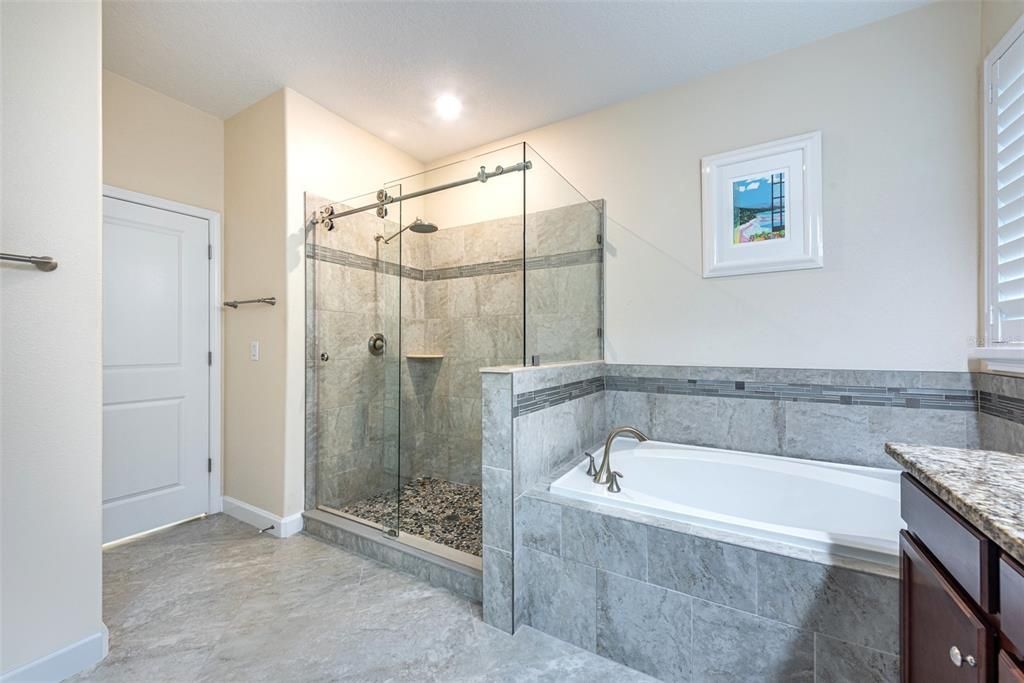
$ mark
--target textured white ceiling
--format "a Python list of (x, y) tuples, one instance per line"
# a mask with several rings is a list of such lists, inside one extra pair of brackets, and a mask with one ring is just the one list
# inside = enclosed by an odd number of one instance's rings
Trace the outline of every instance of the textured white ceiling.
[[(427, 161), (831, 35), (919, 6), (922, 1), (824, 0), (718, 2), (312, 2), (305, 0), (282, 2), (106, 1), (103, 13), (104, 64), (107, 69), (225, 119), (284, 86), (291, 87), (355, 124), (387, 140), (421, 160)], [(457, 122), (443, 122), (434, 115), (432, 101), (444, 91), (463, 98), (464, 113)]]

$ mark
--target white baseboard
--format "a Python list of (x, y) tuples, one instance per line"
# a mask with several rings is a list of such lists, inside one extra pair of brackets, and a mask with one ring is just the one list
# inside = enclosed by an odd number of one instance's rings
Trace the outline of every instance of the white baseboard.
[(26, 665), (0, 675), (0, 683), (22, 683), (57, 682), (62, 681), (97, 664), (108, 654), (108, 632), (104, 624), (100, 631), (81, 640)]
[(301, 512), (284, 518), (271, 514), (265, 510), (228, 496), (223, 496), (223, 512), (228, 515), (257, 528), (262, 529), (273, 526), (267, 533), (279, 538), (285, 538), (301, 531), (303, 527), (303, 520)]

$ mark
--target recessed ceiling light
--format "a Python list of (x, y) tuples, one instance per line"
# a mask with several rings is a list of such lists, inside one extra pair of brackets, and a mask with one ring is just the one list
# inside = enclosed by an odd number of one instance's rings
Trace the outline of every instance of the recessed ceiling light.
[(435, 102), (435, 108), (436, 112), (440, 118), (447, 121), (451, 121), (457, 119), (461, 113), (462, 109), (462, 104), (461, 100), (453, 95), (445, 94), (437, 98)]

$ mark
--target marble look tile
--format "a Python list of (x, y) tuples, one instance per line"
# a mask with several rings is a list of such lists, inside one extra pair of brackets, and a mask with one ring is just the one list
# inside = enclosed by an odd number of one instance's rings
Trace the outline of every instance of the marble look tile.
[(511, 470), (512, 434), (511, 376), (507, 375), (483, 374), (482, 379), (482, 460), (484, 465)]
[(757, 579), (756, 550), (656, 528), (648, 528), (648, 569), (650, 582), (668, 588), (751, 613), (756, 613)]
[(899, 683), (899, 659), (896, 655), (884, 653), (850, 644), (830, 637), (815, 633), (815, 683)]
[(482, 487), (483, 521), (483, 541), (486, 545), (506, 551), (512, 551), (512, 518), (513, 514), (512, 477), (510, 471), (483, 466)]
[(811, 683), (814, 673), (814, 633), (694, 598), (693, 607), (693, 632), (691, 662), (692, 682), (719, 681), (723, 683), (763, 683), (767, 681), (800, 681)]
[(889, 466), (873, 447), (876, 442), (868, 435), (868, 407), (864, 406), (787, 402), (785, 406), (786, 424), (783, 455), (802, 457), (860, 465)]
[(632, 426), (653, 437), (653, 429), (652, 406), (654, 399), (653, 395), (640, 392), (606, 391), (607, 429), (623, 425)]
[(892, 441), (964, 448), (967, 441), (967, 417), (974, 414), (958, 411), (868, 406), (869, 431), (878, 443), (878, 451), (884, 453), (884, 442)]
[(743, 451), (772, 454), (782, 453), (782, 443), (785, 431), (785, 412), (783, 404), (777, 401), (738, 399), (723, 398), (719, 400), (718, 419), (723, 431), (724, 439), (719, 447)]
[(759, 382), (774, 383), (803, 384), (832, 384), (832, 370), (828, 369), (784, 368), (755, 368), (755, 381)]
[(511, 553), (484, 545), (483, 553), (483, 618), (486, 623), (508, 633), (513, 633), (513, 562)]
[(974, 388), (974, 377), (972, 373), (964, 372), (937, 372), (927, 371), (921, 373), (921, 387), (926, 388), (959, 389), (970, 389)]
[(886, 387), (915, 388), (923, 386), (921, 378), (922, 373), (915, 371), (863, 370), (833, 369), (831, 373), (831, 383), (838, 386), (857, 387)]
[(554, 557), (523, 546), (517, 549), (515, 557), (515, 609), (518, 623), (525, 624), (590, 651), (594, 651), (596, 643), (596, 571), (593, 567), (566, 559)]
[(562, 506), (527, 495), (516, 498), (515, 521), (516, 545), (523, 545), (556, 556), (561, 556)]
[(758, 615), (818, 632), (855, 644), (890, 653), (898, 651), (899, 582), (894, 579), (761, 552), (758, 556)]
[(598, 377), (603, 376), (605, 365), (602, 361), (588, 361), (586, 362), (569, 362), (539, 367), (526, 367), (515, 370), (512, 374), (514, 383), (513, 389), (516, 394)]
[(982, 413), (977, 416), (979, 448), (991, 451), (1003, 451), (1009, 453), (1017, 453), (1024, 454), (1024, 425), (1015, 423), (1003, 418)]
[(606, 572), (599, 571), (597, 586), (597, 653), (665, 681), (690, 681), (690, 653), (692, 610), (692, 597)]
[(643, 580), (647, 580), (647, 526), (611, 516), (570, 507), (563, 507), (562, 512), (561, 544), (563, 557), (629, 577)]
[(518, 272), (482, 276), (471, 278), (474, 282), (477, 290), (477, 299), (480, 315), (486, 316), (499, 315), (522, 315), (523, 309), (523, 272)]
[(722, 425), (718, 418), (718, 407), (720, 399), (711, 397), (659, 394), (652, 394), (653, 400), (652, 415), (653, 419), (652, 432), (649, 436), (656, 440), (668, 441), (676, 443), (711, 446), (719, 446), (723, 439)]

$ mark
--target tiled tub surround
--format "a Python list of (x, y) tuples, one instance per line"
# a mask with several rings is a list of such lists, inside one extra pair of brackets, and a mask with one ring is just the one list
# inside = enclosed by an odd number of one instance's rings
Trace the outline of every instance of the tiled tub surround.
[[(997, 439), (1021, 449), (1024, 420), (1006, 407), (1018, 405), (1022, 379), (965, 373), (887, 372), (628, 366), (596, 362), (537, 368), (484, 370), (484, 619), (508, 631), (525, 622), (664, 678), (771, 680), (788, 677), (824, 680), (896, 680), (896, 580), (889, 568), (837, 560), (831, 565), (784, 547), (773, 548), (709, 534), (694, 528), (551, 496), (545, 489), (566, 464), (578, 462), (584, 449), (599, 446), (611, 425), (637, 425), (654, 439), (876, 466), (895, 466), (883, 452), (884, 441), (899, 440), (963, 447)], [(672, 640), (693, 645), (674, 654), (671, 648), (638, 645)], [(664, 547), (687, 548), (670, 554)], [(1004, 416), (991, 414), (997, 405)]]
[(710, 537), (695, 528), (627, 514), (609, 514), (605, 508), (536, 491), (517, 498), (514, 607), (517, 626), (527, 625), (666, 681), (798, 681), (898, 681), (898, 578), (895, 570), (864, 571), (768, 552)]

